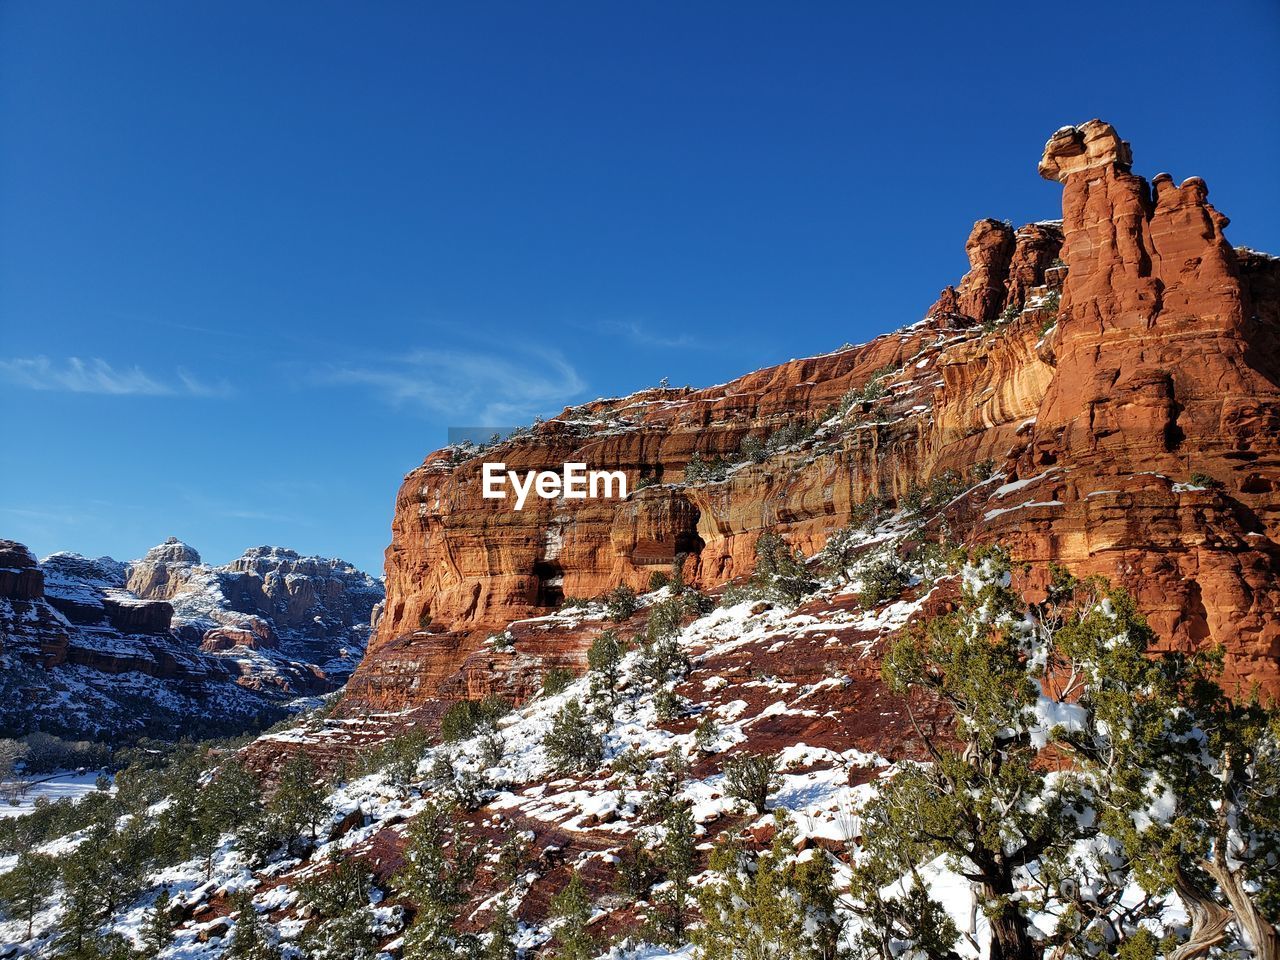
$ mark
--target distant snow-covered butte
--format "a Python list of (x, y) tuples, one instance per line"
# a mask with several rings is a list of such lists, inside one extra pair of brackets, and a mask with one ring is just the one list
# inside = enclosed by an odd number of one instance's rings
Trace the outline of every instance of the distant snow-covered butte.
[(38, 562), (24, 545), (0, 539), (0, 735), (16, 736), (38, 730), (64, 735), (99, 737), (140, 734), (168, 738), (255, 729), (285, 715), (293, 701), (338, 690), (360, 660), (383, 600), (382, 582), (339, 559), (303, 556), (281, 547), (254, 547), (224, 566), (204, 564), (195, 548), (172, 538), (131, 563), (58, 552)]

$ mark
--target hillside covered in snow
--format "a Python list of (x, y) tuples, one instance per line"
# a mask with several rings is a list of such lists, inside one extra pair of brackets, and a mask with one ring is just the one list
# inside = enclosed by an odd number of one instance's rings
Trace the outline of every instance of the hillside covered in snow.
[[(179, 755), (168, 766), (125, 770), (116, 790), (0, 827), (0, 870), (22, 878), (56, 863), (27, 909), (10, 897), (9, 956), (46, 956), (90, 934), (108, 949), (166, 958), (584, 957), (828, 960), (839, 957), (1018, 957), (1018, 949), (1080, 957), (1203, 943), (1248, 949), (1247, 922), (1267, 931), (1280, 826), (1271, 815), (1280, 792), (1280, 715), (1205, 695), (1199, 669), (1147, 656), (1150, 631), (1123, 592), (1063, 576), (1043, 603), (1025, 604), (1003, 551), (941, 551), (918, 535), (930, 507), (845, 530), (838, 547), (808, 561), (766, 546), (753, 579), (709, 598), (677, 582), (635, 597), (622, 592), (515, 625), (490, 641), (494, 658), (520, 659), (523, 639), (592, 636), (586, 673), (543, 672), (541, 691), (519, 706), (497, 695), (436, 710), (343, 717), (322, 709), (237, 751)], [(1240, 900), (1220, 907), (1213, 883), (1238, 884)], [(1216, 810), (1236, 825), (1215, 839)], [(1249, 779), (1251, 790), (1233, 789), (1225, 770)], [(1221, 854), (1220, 882), (1200, 876)], [(76, 887), (82, 870), (97, 886)]]

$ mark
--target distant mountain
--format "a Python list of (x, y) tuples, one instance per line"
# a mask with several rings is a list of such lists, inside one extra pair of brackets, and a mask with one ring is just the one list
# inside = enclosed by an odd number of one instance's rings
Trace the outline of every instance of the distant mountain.
[(172, 538), (131, 563), (58, 552), (38, 562), (23, 544), (0, 539), (0, 735), (18, 736), (38, 729), (68, 737), (143, 734), (168, 738), (256, 728), (287, 714), (291, 702), (340, 688), (360, 660), (384, 598), (381, 582), (341, 560), (303, 556), (282, 547), (255, 547), (222, 567), (205, 564), (193, 547)]

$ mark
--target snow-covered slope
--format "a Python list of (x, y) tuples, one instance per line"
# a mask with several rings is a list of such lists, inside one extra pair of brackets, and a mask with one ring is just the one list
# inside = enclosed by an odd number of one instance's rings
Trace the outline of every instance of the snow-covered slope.
[[(409, 765), (394, 773), (374, 749), (424, 725), (423, 713), (314, 718), (258, 739), (240, 755), (270, 786), (291, 757), (306, 753), (327, 774), (317, 842), (298, 856), (279, 849), (255, 864), (232, 832), (222, 834), (211, 857), (167, 866), (144, 877), (141, 898), (114, 913), (107, 929), (137, 943), (146, 907), (162, 889), (170, 891), (180, 924), (163, 958), (225, 957), (236, 923), (231, 897), (247, 890), (269, 937), (309, 957), (319, 919), (306, 902), (306, 883), (346, 860), (371, 876), (366, 920), (383, 958), (400, 956), (411, 909), (393, 879), (407, 860), (413, 820), (446, 798), (461, 804), (457, 835), (490, 846), (459, 913), (461, 930), (488, 936), (500, 901), (518, 918), (512, 938), (525, 960), (545, 956), (559, 925), (549, 904), (575, 873), (586, 881), (598, 957), (657, 960), (701, 957), (693, 945), (658, 946), (645, 923), (660, 907), (663, 883), (633, 897), (616, 892), (623, 865), (640, 850), (661, 851), (668, 828), (652, 813), (656, 796), (690, 811), (694, 841), (693, 894), (724, 881), (709, 855), (716, 840), (737, 836), (747, 849), (767, 849), (781, 823), (789, 833), (782, 855), (792, 863), (819, 856), (830, 861), (843, 944), (853, 946), (864, 923), (850, 906), (849, 886), (862, 841), (861, 809), (888, 780), (917, 761), (902, 751), (908, 738), (905, 702), (887, 693), (877, 671), (885, 645), (911, 622), (983, 586), (984, 568), (967, 567), (958, 577), (926, 562), (914, 564), (898, 596), (869, 604), (863, 589), (882, 542), (868, 536), (863, 561), (849, 582), (830, 581), (797, 607), (751, 597), (687, 616), (672, 642), (688, 664), (656, 679), (650, 653), (634, 646), (619, 662), (610, 711), (592, 710), (589, 726), (602, 745), (600, 760), (570, 771), (548, 751), (548, 736), (569, 704), (601, 704), (600, 673), (592, 670), (558, 692), (537, 697), (470, 738), (411, 750)], [(918, 873), (960, 934), (956, 956), (977, 960), (987, 955), (990, 932), (971, 883), (941, 856)], [(674, 597), (665, 587), (641, 597), (638, 612), (614, 624), (599, 603), (522, 623), (548, 633), (615, 630), (626, 637)], [(765, 754), (776, 756), (777, 773), (763, 814), (735, 794), (726, 775), (733, 757)], [(1186, 918), (1173, 899), (1153, 907), (1155, 931), (1180, 929)], [(59, 924), (59, 907), (38, 914), (31, 949), (47, 944)], [(45, 846), (62, 857), (88, 837), (84, 831)], [(519, 629), (515, 645), (495, 641), (494, 657), (520, 658)], [(515, 869), (503, 872), (498, 861), (513, 844), (521, 850)], [(914, 723), (934, 723), (928, 705), (916, 704)], [(21, 940), (20, 925), (11, 921), (0, 933)]]
[[(477, 833), (514, 832), (526, 840), (531, 861), (513, 890), (531, 919), (520, 924), (519, 944), (530, 951), (550, 941), (553, 926), (545, 911), (547, 891), (562, 884), (569, 868), (611, 875), (623, 846), (636, 837), (655, 844), (661, 838), (645, 814), (646, 777), (657, 773), (673, 747), (693, 761), (678, 785), (677, 796), (690, 801), (701, 845), (727, 829), (765, 829), (773, 817), (756, 815), (725, 792), (723, 759), (746, 750), (778, 750), (783, 774), (771, 805), (792, 811), (805, 842), (843, 843), (853, 827), (852, 810), (890, 763), (873, 749), (900, 707), (880, 703), (872, 650), (925, 606), (934, 588), (917, 583), (901, 599), (874, 610), (860, 609), (856, 583), (828, 587), (799, 609), (751, 599), (698, 616), (678, 633), (677, 646), (692, 659), (688, 673), (671, 683), (646, 679), (640, 651), (632, 649), (620, 662), (619, 699), (612, 720), (598, 725), (605, 751), (600, 767), (567, 776), (555, 770), (543, 741), (565, 703), (590, 701), (592, 678), (584, 675), (553, 696), (541, 696), (499, 721), (500, 755), (495, 757), (485, 735), (424, 749), (407, 785), (383, 770), (329, 788), (319, 844), (301, 861), (281, 854), (256, 870), (236, 848), (232, 834), (223, 835), (209, 875), (197, 861), (159, 871), (147, 883), (171, 890), (181, 914), (198, 918), (181, 926), (168, 957), (221, 957), (229, 941), (228, 897), (246, 888), (286, 941), (300, 937), (304, 927), (296, 885), (335, 856), (355, 855), (376, 866), (372, 910), (388, 946), (395, 950), (403, 914), (381, 872), (400, 862), (406, 823), (438, 797), (455, 792), (439, 773), (480, 784), (477, 807), (466, 818)], [(291, 756), (304, 751), (328, 772), (341, 765), (359, 771), (360, 760), (423, 722), (422, 714), (316, 718), (255, 740), (241, 755), (270, 784)], [(599, 604), (512, 625), (552, 633), (616, 628), (625, 635), (642, 627), (653, 605), (672, 599), (666, 588), (641, 597), (641, 607), (627, 623), (613, 624)], [(143, 902), (122, 911), (111, 926), (130, 939), (140, 936)], [(491, 890), (472, 905), (472, 921), (481, 929), (492, 908)], [(685, 704), (674, 719), (661, 714), (662, 691), (674, 692)], [(55, 928), (59, 911), (51, 908), (37, 919), (36, 943)], [(646, 771), (629, 780), (618, 760), (628, 754), (641, 756)], [(512, 646), (498, 645), (494, 657), (521, 660), (519, 640)], [(716, 731), (709, 740), (695, 733), (699, 719), (710, 718)], [(873, 703), (879, 712), (874, 730), (857, 722)], [(60, 854), (83, 838), (76, 834), (48, 848)], [(608, 909), (596, 918), (600, 930), (615, 928)], [(666, 957), (667, 951), (652, 949), (644, 957)], [(19, 935), (12, 923), (1, 934)]]

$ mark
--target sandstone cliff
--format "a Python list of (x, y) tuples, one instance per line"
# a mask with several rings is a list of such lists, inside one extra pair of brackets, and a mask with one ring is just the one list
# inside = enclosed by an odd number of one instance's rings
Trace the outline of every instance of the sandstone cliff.
[[(386, 565), (387, 612), (346, 696), (348, 707), (405, 707), (435, 695), (464, 695), (478, 671), (466, 667), (490, 632), (550, 611), (566, 596), (593, 597), (622, 582), (638, 588), (686, 554), (685, 578), (706, 589), (749, 573), (758, 534), (773, 528), (810, 555), (861, 505), (877, 497), (900, 502), (935, 478), (993, 473), (958, 502), (947, 521), (952, 539), (1005, 542), (1043, 573), (1050, 562), (1109, 576), (1135, 592), (1165, 644), (1185, 648), (1224, 643), (1232, 679), (1276, 688), (1280, 675), (1280, 331), (1277, 302), (1280, 260), (1229, 246), (1201, 179), (1146, 181), (1131, 172), (1131, 151), (1108, 124), (1094, 121), (1057, 132), (1045, 147), (1040, 173), (1063, 184), (1063, 217), (1014, 229), (993, 219), (977, 222), (966, 244), (971, 269), (918, 322), (859, 347), (785, 363), (706, 390), (657, 389), (576, 407), (490, 450), (439, 450), (406, 477), (398, 495)], [(557, 469), (567, 459), (625, 471), (635, 492), (625, 501), (531, 501), (521, 513), (480, 495), (480, 467), (485, 460), (505, 460), (511, 469)], [(684, 470), (696, 453), (702, 462), (727, 461), (702, 482), (685, 482)]]

